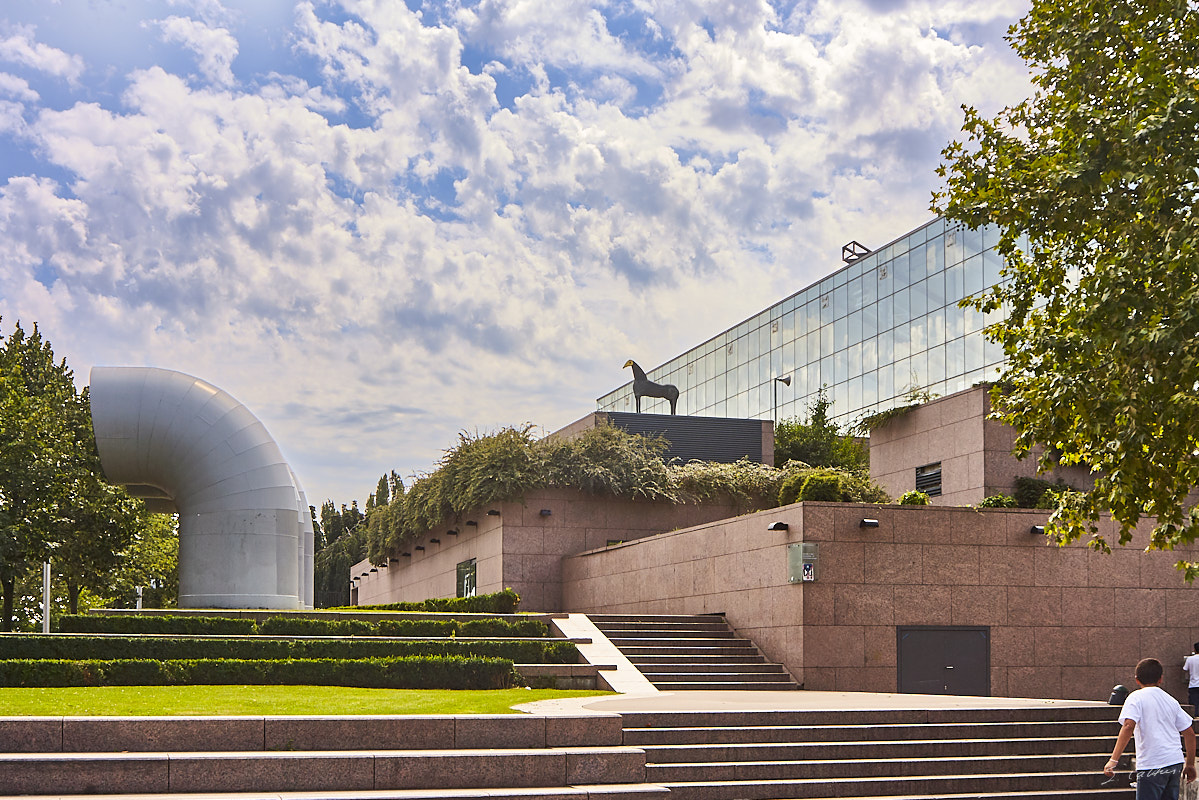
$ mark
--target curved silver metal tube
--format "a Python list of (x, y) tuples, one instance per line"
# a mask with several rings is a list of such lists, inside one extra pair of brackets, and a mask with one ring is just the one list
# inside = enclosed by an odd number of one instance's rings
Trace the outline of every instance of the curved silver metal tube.
[(260, 421), (242, 404), (207, 382), (176, 371), (143, 367), (94, 367), (90, 374), (92, 421), (105, 477), (150, 502), (153, 510), (179, 512), (179, 607), (184, 608), (253, 608), (290, 609), (311, 607), (313, 596), (312, 562), (313, 530), (307, 501), (279, 448)]

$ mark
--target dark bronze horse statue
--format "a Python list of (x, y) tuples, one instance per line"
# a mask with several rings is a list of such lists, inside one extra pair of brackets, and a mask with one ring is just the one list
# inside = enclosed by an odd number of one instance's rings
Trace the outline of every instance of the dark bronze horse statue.
[(636, 402), (636, 411), (640, 414), (640, 401), (643, 396), (650, 397), (666, 398), (670, 404), (670, 414), (675, 415), (679, 391), (676, 386), (669, 384), (657, 384), (648, 379), (643, 369), (632, 360), (628, 360), (623, 367), (627, 368), (631, 367), (634, 375), (633, 390)]

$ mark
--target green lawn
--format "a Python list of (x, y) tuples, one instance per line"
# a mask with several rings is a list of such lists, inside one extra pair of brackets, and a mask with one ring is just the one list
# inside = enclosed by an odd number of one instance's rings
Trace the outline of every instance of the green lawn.
[(512, 705), (546, 699), (612, 694), (589, 690), (516, 689), (500, 690), (403, 690), (313, 686), (132, 686), (45, 688), (0, 688), (0, 716), (95, 716), (286, 715), (493, 714), (514, 713)]

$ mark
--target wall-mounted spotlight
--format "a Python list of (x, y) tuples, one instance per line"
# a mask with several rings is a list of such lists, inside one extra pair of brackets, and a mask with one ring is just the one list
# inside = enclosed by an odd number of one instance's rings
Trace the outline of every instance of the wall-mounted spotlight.
[(779, 521), (772, 523), (768, 526), (767, 530), (772, 531), (785, 531), (789, 530), (789, 524), (785, 522)]
[(500, 511), (496, 509), (491, 509), (486, 512), (488, 516), (500, 516)]
[(467, 520), (464, 525), (471, 526), (477, 526), (477, 522), (473, 520)]
[(438, 538), (432, 537), (434, 538), (430, 538), (430, 543), (435, 544), (440, 544), (441, 540)]
[(394, 558), (390, 558), (388, 559), (389, 565), (394, 564), (398, 562), (398, 559)]
[(1030, 527), (1030, 533), (1034, 535), (1043, 535), (1045, 532), (1045, 527), (1042, 525), (1034, 525)]
[(422, 545), (416, 545), (414, 549), (418, 551), (425, 551), (426, 548)]
[(455, 529), (449, 529), (446, 533), (451, 536), (457, 536), (459, 533), (459, 531)]
[(369, 571), (369, 573), (377, 573), (378, 571), (378, 569), (376, 567), (372, 566), (372, 567)]
[(369, 573), (370, 572), (365, 572), (360, 575), (360, 578), (364, 578), (368, 577)]
[(387, 568), (389, 567), (389, 563), (385, 562), (386, 563), (379, 564), (378, 567), (381, 568)]
[(410, 558), (412, 557), (412, 553), (407, 551), (401, 552), (401, 557), (405, 557)]
[(876, 519), (863, 518), (859, 523), (859, 527), (864, 528), (879, 528), (879, 521)]
[(541, 509), (539, 514), (544, 517), (552, 515), (552, 509)]

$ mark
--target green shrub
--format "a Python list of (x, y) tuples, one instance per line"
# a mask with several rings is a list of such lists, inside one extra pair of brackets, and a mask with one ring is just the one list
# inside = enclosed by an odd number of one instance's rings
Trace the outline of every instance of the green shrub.
[(901, 505), (929, 505), (931, 502), (930, 496), (926, 493), (918, 490), (915, 490), (904, 493), (897, 502)]
[(272, 616), (258, 624), (257, 633), (261, 635), (284, 636), (353, 636), (374, 635), (375, 631), (374, 626), (369, 622), (351, 619), (347, 620), (335, 619), (318, 619), (298, 617)]
[(520, 596), (509, 587), (500, 592), (463, 598), (434, 598), (417, 602), (402, 602), (375, 605), (348, 607), (353, 610), (436, 612), (515, 614), (520, 604)]
[(527, 637), (531, 638), (544, 637), (548, 635), (548, 626), (544, 623), (537, 620), (519, 620), (512, 622), (499, 619), (490, 618), (463, 621), (457, 622), (457, 635), (463, 637), (475, 637), (479, 638), (496, 637)]
[(1054, 483), (1041, 479), (1025, 477), (1017, 477), (1015, 480), (1014, 497), (1018, 508), (1039, 508), (1046, 492), (1052, 490), (1059, 490), (1066, 487), (1064, 483)]
[(988, 496), (978, 503), (977, 508), (1012, 508), (1016, 507), (1016, 501), (1014, 497), (1002, 494), (998, 494)]
[(841, 479), (838, 475), (825, 472), (814, 472), (806, 478), (800, 488), (798, 497), (799, 501), (810, 501), (839, 502), (843, 500)]
[(187, 615), (63, 615), (59, 618), (58, 631), (66, 633), (150, 634), (214, 635), (253, 635), (256, 630), (254, 620), (246, 618), (193, 616)]
[(456, 635), (460, 624), (454, 620), (421, 619), (417, 620), (381, 620), (376, 623), (372, 632), (373, 635), (395, 637), (447, 637)]
[[(865, 471), (834, 468), (814, 468), (798, 465), (792, 465), (786, 470), (787, 475), (781, 482), (778, 497), (779, 505), (786, 505), (803, 500), (815, 500), (831, 497), (833, 502), (888, 503), (890, 499), (884, 490), (872, 481)], [(804, 496), (804, 487), (812, 476), (820, 476), (820, 480), (813, 484), (809, 492), (819, 492), (822, 497)], [(834, 479), (837, 485), (836, 495), (833, 494), (832, 487)], [(827, 484), (818, 490), (817, 484)]]
[(447, 689), (499, 689), (522, 684), (510, 660), (495, 658), (451, 656), (410, 656), (351, 660), (321, 659), (260, 660), (206, 659), (161, 661), (151, 660), (0, 660), (0, 686), (49, 687), (65, 686), (242, 684), (255, 685), (332, 685), (382, 688)]
[(800, 490), (810, 473), (806, 471), (800, 471), (789, 475), (782, 483), (779, 490), (778, 501), (780, 506), (793, 504), (798, 501)]
[(545, 638), (540, 641), (498, 640), (458, 640), (454, 639), (399, 641), (370, 637), (346, 639), (208, 639), (107, 636), (28, 635), (0, 637), (0, 660), (124, 660), (128, 659), (183, 660), (214, 658), (249, 660), (313, 659), (320, 658), (347, 659), (410, 656), (482, 656), (507, 659), (517, 663), (578, 663), (578, 650), (572, 642)]

